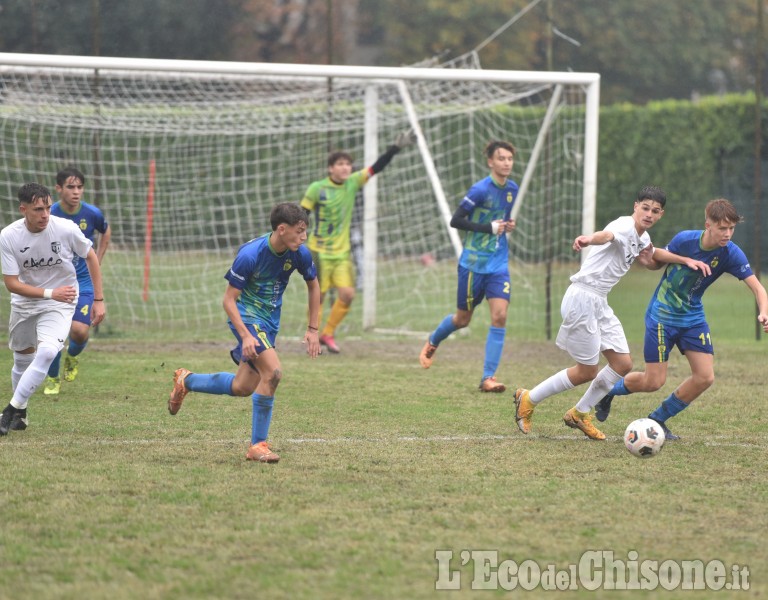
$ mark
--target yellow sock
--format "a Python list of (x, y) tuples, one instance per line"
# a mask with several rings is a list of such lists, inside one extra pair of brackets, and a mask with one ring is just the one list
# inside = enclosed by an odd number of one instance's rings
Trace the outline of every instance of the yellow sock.
[(343, 303), (340, 299), (336, 299), (333, 305), (327, 322), (323, 330), (322, 334), (332, 336), (336, 328), (348, 313), (351, 305)]

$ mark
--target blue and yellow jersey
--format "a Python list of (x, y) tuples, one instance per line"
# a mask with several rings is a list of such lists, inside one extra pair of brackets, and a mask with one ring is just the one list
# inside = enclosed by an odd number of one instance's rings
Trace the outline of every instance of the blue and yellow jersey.
[[(490, 223), (496, 220), (509, 220), (519, 187), (513, 180), (507, 180), (504, 186), (498, 185), (490, 175), (471, 187), (459, 205), (469, 213), (468, 218), (472, 223)], [(499, 235), (470, 231), (463, 231), (463, 251), (458, 264), (476, 273), (508, 272), (508, 247), (506, 234)]]
[[(54, 203), (51, 208), (51, 214), (74, 222), (80, 229), (87, 239), (94, 243), (94, 233), (97, 232), (103, 234), (107, 231), (108, 224), (102, 212), (98, 207), (81, 201), (78, 212), (74, 214), (70, 214), (65, 212), (60, 202)], [(93, 287), (86, 260), (75, 255), (73, 261), (76, 271), (80, 292), (94, 292)]]
[(328, 177), (310, 184), (300, 205), (312, 212), (312, 224), (306, 244), (308, 248), (324, 257), (334, 258), (341, 257), (350, 252), (350, 229), (357, 192), (366, 184), (370, 177), (370, 169), (366, 168), (353, 173), (343, 184), (336, 184)]
[(699, 272), (680, 264), (668, 264), (652, 297), (647, 310), (647, 315), (660, 323), (677, 327), (692, 327), (705, 321), (702, 297), (707, 288), (724, 273), (729, 273), (741, 281), (754, 274), (743, 251), (734, 242), (729, 242), (726, 246), (708, 250), (703, 249), (701, 245), (703, 230), (680, 231), (665, 248), (670, 252), (707, 263), (711, 269), (711, 275), (706, 277)]
[(229, 284), (242, 291), (236, 304), (244, 324), (257, 324), (276, 333), (279, 328), (283, 294), (292, 273), (297, 269), (307, 282), (316, 279), (317, 273), (310, 252), (306, 247), (302, 246), (296, 251), (287, 250), (281, 254), (275, 253), (269, 241), (270, 233), (241, 245), (232, 266), (225, 276)]

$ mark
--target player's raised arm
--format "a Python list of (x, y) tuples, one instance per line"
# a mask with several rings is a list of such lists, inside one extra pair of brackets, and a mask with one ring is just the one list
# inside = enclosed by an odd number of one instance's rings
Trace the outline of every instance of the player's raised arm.
[(610, 231), (603, 230), (589, 235), (581, 235), (576, 238), (572, 246), (575, 251), (580, 251), (588, 246), (597, 245), (603, 245), (613, 240), (615, 235)]
[(413, 144), (416, 138), (412, 128), (399, 134), (396, 138), (393, 144), (388, 147), (384, 154), (383, 154), (369, 167), (370, 175), (374, 175), (380, 172), (391, 162), (392, 158), (404, 148)]

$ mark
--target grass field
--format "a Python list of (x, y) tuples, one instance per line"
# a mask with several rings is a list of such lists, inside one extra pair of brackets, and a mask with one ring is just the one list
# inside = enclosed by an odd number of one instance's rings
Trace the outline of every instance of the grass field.
[[(733, 581), (731, 568), (749, 567), (749, 590), (716, 592), (718, 599), (768, 596), (768, 512), (768, 420), (765, 409), (766, 340), (753, 340), (753, 304), (746, 286), (728, 278), (712, 287), (707, 297), (717, 356), (715, 386), (671, 424), (683, 440), (669, 443), (658, 457), (643, 462), (625, 451), (620, 438), (627, 423), (650, 412), (687, 373), (687, 363), (676, 353), (671, 359), (668, 385), (657, 393), (618, 399), (603, 442), (592, 442), (562, 424), (562, 414), (578, 400), (580, 389), (548, 399), (536, 411), (533, 434), (524, 437), (514, 426), (512, 393), (485, 396), (477, 392), (488, 312), (481, 307), (469, 333), (442, 345), (433, 368), (424, 372), (416, 360), (423, 340), (365, 335), (343, 340), (343, 355), (307, 359), (297, 339), (282, 338), (279, 346), (285, 374), (277, 398), (270, 439), (283, 458), (278, 465), (254, 465), (243, 460), (250, 434), (251, 400), (190, 394), (179, 414), (171, 418), (165, 407), (174, 369), (183, 366), (201, 372), (232, 370), (225, 331), (179, 332), (181, 342), (163, 333), (143, 342), (132, 336), (96, 335), (83, 357), (79, 380), (64, 385), (57, 403), (39, 393), (30, 400), (30, 429), (0, 439), (1, 513), (4, 519), (0, 549), (0, 597), (44, 599), (284, 598), (288, 599), (494, 597), (510, 592), (473, 590), (480, 554), (464, 562), (462, 552), (496, 551), (498, 559), (571, 573), (588, 552), (603, 551), (622, 561), (722, 561), (728, 582)], [(499, 378), (511, 387), (530, 386), (571, 363), (550, 341), (518, 343), (509, 335)], [(627, 329), (638, 368), (641, 364), (642, 313), (657, 276), (640, 271), (624, 279), (610, 300)], [(599, 587), (591, 593), (580, 578), (561, 597), (615, 598), (618, 591)], [(0, 392), (10, 398), (11, 355), (2, 341)], [(690, 597), (691, 591), (631, 591), (632, 597)], [(439, 563), (445, 568), (440, 584), (459, 583), (460, 591), (437, 591)], [(529, 597), (546, 594), (539, 586)]]
[[(30, 429), (0, 439), (0, 473), (3, 479), (0, 596), (20, 598), (415, 598), (472, 596), (473, 564), (461, 566), (461, 550), (497, 550), (500, 560), (531, 561), (565, 570), (589, 550), (611, 550), (619, 560), (636, 550), (640, 560), (717, 560), (750, 568), (750, 591), (717, 593), (717, 597), (765, 597), (768, 591), (766, 447), (768, 423), (764, 406), (766, 345), (759, 343), (720, 343), (715, 387), (675, 421), (673, 430), (684, 437), (647, 462), (628, 455), (620, 439), (628, 421), (647, 414), (686, 372), (682, 358), (673, 358), (668, 386), (656, 395), (637, 395), (619, 402), (605, 428), (607, 442), (592, 442), (562, 424), (561, 414), (578, 399), (576, 391), (549, 399), (537, 411), (532, 435), (525, 437), (514, 428), (512, 394), (482, 395), (476, 391), (483, 345), (473, 340), (452, 340), (444, 344), (431, 371), (421, 370), (416, 359), (421, 343), (413, 340), (347, 341), (344, 354), (308, 360), (298, 342), (286, 341), (281, 347), (285, 376), (279, 389), (270, 437), (283, 458), (278, 465), (254, 465), (243, 460), (250, 433), (250, 400), (190, 394), (180, 414), (170, 417), (165, 407), (173, 370), (182, 365), (197, 371), (230, 370), (226, 343), (183, 345), (95, 340), (84, 356), (80, 379), (64, 386), (58, 403), (38, 394), (30, 401)], [(510, 384), (528, 386), (568, 363), (550, 342), (518, 346), (508, 343), (499, 377)], [(462, 592), (436, 592), (438, 549), (455, 552), (450, 567), (461, 575)], [(615, 590), (557, 592), (566, 597), (616, 598)], [(2, 352), (2, 372), (10, 371), (10, 355)], [(659, 597), (658, 591), (634, 592), (633, 597)], [(0, 386), (7, 398), (10, 384), (3, 378)]]

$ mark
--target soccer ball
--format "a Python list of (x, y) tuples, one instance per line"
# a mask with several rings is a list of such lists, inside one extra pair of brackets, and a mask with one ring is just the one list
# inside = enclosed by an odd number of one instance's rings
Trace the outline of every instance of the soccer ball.
[(630, 423), (625, 431), (624, 438), (625, 445), (629, 452), (635, 456), (641, 458), (649, 458), (654, 456), (659, 453), (663, 446), (665, 441), (665, 434), (661, 426), (655, 420), (648, 418), (640, 418)]

